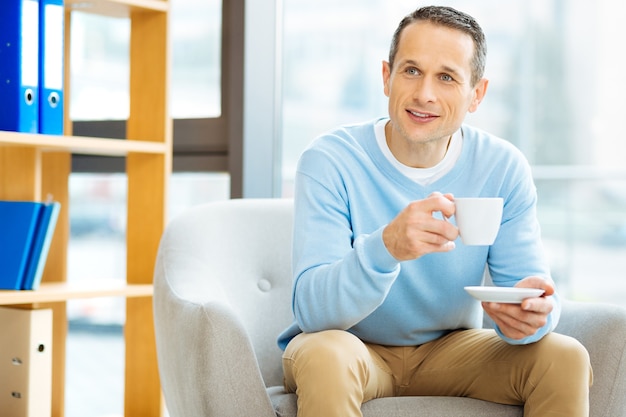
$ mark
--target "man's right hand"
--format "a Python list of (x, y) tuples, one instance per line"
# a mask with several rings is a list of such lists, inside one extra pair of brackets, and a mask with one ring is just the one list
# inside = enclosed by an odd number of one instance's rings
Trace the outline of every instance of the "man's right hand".
[(455, 208), (452, 195), (437, 192), (432, 194), (425, 199), (412, 202), (393, 219), (385, 228), (383, 232), (383, 241), (391, 255), (400, 261), (416, 259), (428, 253), (441, 252), (446, 252), (455, 249), (454, 241), (458, 236), (458, 229), (450, 222), (433, 217), (433, 212), (441, 212), (444, 217), (450, 217), (454, 214)]

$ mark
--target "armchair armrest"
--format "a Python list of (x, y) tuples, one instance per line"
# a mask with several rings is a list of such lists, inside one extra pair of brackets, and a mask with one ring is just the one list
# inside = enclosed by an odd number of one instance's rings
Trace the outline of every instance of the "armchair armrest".
[(244, 417), (254, 416), (275, 417), (259, 368), (252, 345), (240, 320), (229, 306), (218, 281), (213, 278), (203, 263), (189, 254), (170, 250), (164, 240), (155, 269), (154, 310), (158, 360), (162, 386), (169, 412), (172, 417), (194, 416), (198, 417), (221, 416)]
[(590, 391), (591, 415), (622, 417), (626, 417), (626, 309), (608, 304), (578, 302), (563, 300), (561, 319), (555, 331), (576, 338), (586, 347), (590, 355), (594, 376), (594, 381)]

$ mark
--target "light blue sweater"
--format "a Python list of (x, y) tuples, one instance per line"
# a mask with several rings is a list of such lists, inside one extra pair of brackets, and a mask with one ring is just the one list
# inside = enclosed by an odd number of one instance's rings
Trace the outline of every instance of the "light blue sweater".
[[(418, 345), (438, 338), (452, 330), (482, 327), (482, 307), (464, 291), (464, 286), (481, 284), (486, 264), (495, 286), (512, 286), (526, 276), (549, 277), (550, 272), (541, 242), (539, 225), (536, 218), (536, 192), (529, 165), (519, 150), (508, 142), (466, 125), (462, 126), (463, 139), (461, 155), (452, 170), (431, 185), (422, 186), (400, 173), (383, 155), (374, 137), (375, 120), (368, 123), (346, 126), (317, 138), (301, 156), (296, 176), (293, 260), (294, 276), (292, 304), (295, 320), (277, 339), (282, 350), (297, 333), (336, 329), (347, 330), (367, 342), (389, 345)], [(497, 239), (492, 246), (464, 246), (459, 238), (453, 251), (426, 255), (416, 260), (399, 262), (390, 255), (383, 243), (382, 230), (410, 201), (424, 198), (436, 191), (452, 194), (457, 197), (500, 197), (504, 199), (503, 219)], [(537, 341), (556, 326), (560, 312), (560, 303), (555, 295), (555, 307), (546, 325), (534, 335), (521, 340), (510, 340), (496, 330), (504, 340), (515, 345)]]

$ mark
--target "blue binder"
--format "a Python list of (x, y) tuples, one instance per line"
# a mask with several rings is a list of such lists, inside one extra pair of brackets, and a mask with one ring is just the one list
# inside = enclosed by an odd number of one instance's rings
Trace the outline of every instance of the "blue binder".
[(37, 227), (39, 223), (42, 209), (42, 203), (19, 201), (0, 201), (0, 289), (19, 290), (21, 288), (25, 271), (26, 271)]
[(33, 239), (33, 243), (27, 266), (21, 288), (23, 290), (36, 290), (39, 288), (47, 259), (48, 254), (60, 210), (60, 203), (56, 202), (42, 204), (41, 213), (39, 217), (39, 222)]
[(3, 0), (0, 15), (0, 130), (37, 133), (38, 129), (39, 97), (38, 84), (39, 62), (39, 5), (38, 0)]
[(39, 50), (40, 54), (39, 65), (39, 133), (45, 134), (62, 135), (64, 118), (63, 109), (64, 63), (64, 11), (63, 0), (39, 0)]

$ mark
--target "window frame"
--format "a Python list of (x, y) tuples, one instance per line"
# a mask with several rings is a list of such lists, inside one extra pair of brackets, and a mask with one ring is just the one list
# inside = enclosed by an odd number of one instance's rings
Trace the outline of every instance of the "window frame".
[[(280, 108), (281, 104), (280, 77), (281, 60), (279, 35), (282, 31), (282, 0), (264, 0), (247, 3), (243, 0), (231, 0), (222, 2), (221, 77), (221, 116), (212, 118), (173, 119), (173, 172), (226, 172), (230, 174), (231, 198), (250, 197), (280, 197)], [(78, 136), (104, 137), (122, 140), (126, 137), (126, 120), (108, 120), (104, 121), (73, 121), (73, 134)], [(106, 157), (87, 155), (72, 155), (72, 172), (95, 173), (124, 172), (124, 157)], [(255, 64), (246, 67), (246, 62)], [(268, 106), (268, 96), (271, 102)]]

